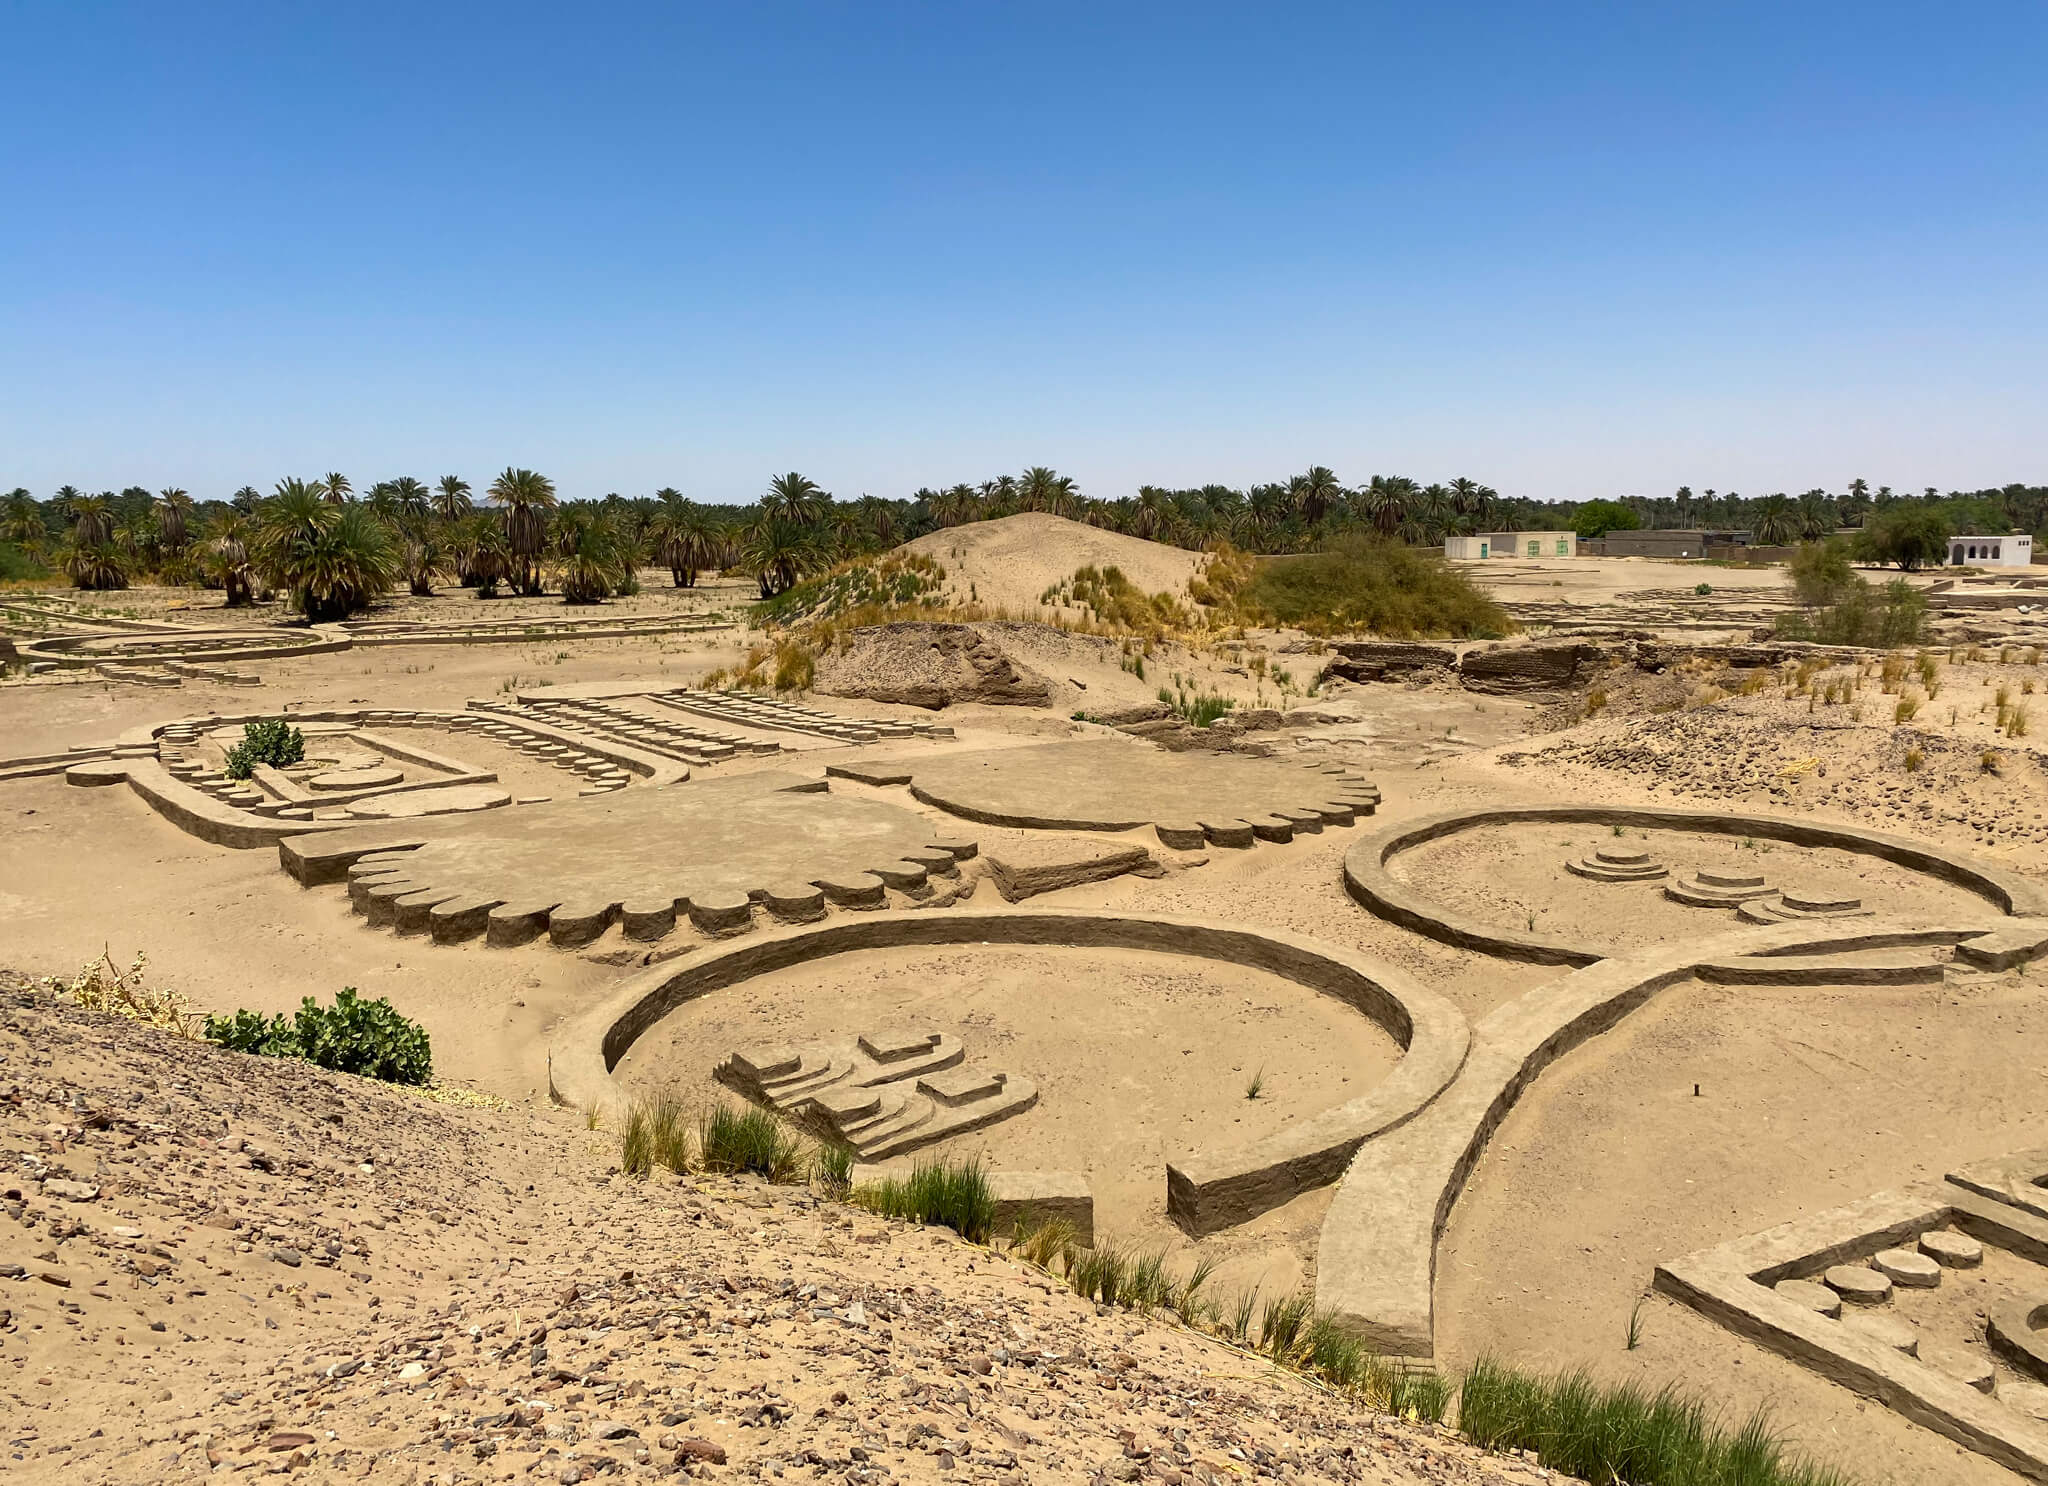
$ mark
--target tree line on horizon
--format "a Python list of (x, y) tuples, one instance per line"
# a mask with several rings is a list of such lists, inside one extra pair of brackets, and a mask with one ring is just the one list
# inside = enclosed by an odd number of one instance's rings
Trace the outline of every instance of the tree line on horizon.
[(1049, 466), (890, 499), (866, 495), (842, 502), (798, 472), (777, 476), (749, 506), (693, 502), (671, 487), (643, 496), (562, 501), (552, 480), (532, 470), (508, 467), (478, 495), (463, 477), (382, 479), (358, 494), (346, 474), (281, 480), (267, 496), (246, 485), (224, 500), (197, 500), (180, 487), (86, 493), (66, 485), (42, 501), (21, 487), (0, 498), (0, 578), (31, 578), (59, 570), (80, 589), (115, 590), (142, 576), (222, 590), (232, 606), (274, 589), (315, 622), (348, 616), (399, 584), (422, 596), (451, 581), (488, 598), (503, 590), (530, 596), (553, 590), (573, 604), (633, 591), (643, 565), (667, 568), (676, 587), (692, 586), (702, 571), (748, 572), (764, 600), (837, 563), (887, 549), (933, 531), (1033, 511), (1199, 551), (1228, 546), (1255, 554), (1302, 553), (1357, 536), (1432, 548), (1453, 532), (1570, 528), (1591, 539), (1616, 529), (1715, 526), (1746, 530), (1762, 545), (1819, 540), (1848, 527), (1911, 537), (1870, 543), (1865, 556), (1910, 567), (1931, 560), (1950, 534), (2048, 528), (2048, 485), (1905, 496), (1853, 479), (1844, 491), (1753, 497), (1680, 487), (1672, 497), (1553, 503), (1505, 496), (1469, 477), (1425, 485), (1405, 476), (1377, 476), (1351, 487), (1325, 466), (1301, 474), (1247, 488), (1142, 486), (1134, 497), (1095, 499)]

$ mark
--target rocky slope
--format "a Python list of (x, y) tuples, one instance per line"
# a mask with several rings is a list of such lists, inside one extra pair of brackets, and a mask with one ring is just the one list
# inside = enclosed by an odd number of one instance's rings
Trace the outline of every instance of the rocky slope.
[(1474, 1451), (1443, 1431), (1378, 1417), (1188, 1329), (1083, 1303), (1038, 1271), (944, 1234), (875, 1220), (804, 1189), (713, 1177), (632, 1181), (609, 1169), (610, 1140), (560, 1112), (449, 1107), (364, 1081), (225, 1052), (69, 1006), (12, 979), (0, 991), (0, 1276), (0, 1377), (12, 1480), (169, 1481), (226, 1471), (415, 1483), (673, 1474), (1020, 1483), (1037, 1480), (1495, 1482), (1547, 1480), (1549, 1473)]

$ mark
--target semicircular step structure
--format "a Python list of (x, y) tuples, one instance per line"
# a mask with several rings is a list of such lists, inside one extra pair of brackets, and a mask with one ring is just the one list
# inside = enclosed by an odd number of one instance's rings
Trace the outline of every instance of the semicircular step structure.
[(1600, 847), (1590, 857), (1565, 863), (1566, 870), (1578, 876), (1598, 881), (1619, 882), (1661, 880), (1669, 875), (1668, 866), (1654, 859), (1645, 849), (1622, 847)]
[(1862, 905), (1861, 898), (1785, 892), (1747, 901), (1738, 906), (1738, 916), (1748, 922), (1764, 924), (1824, 919), (1870, 916), (1874, 911)]
[(1664, 893), (1667, 898), (1690, 906), (1735, 908), (1751, 900), (1773, 895), (1777, 892), (1761, 874), (1705, 870), (1701, 870), (1691, 878), (1683, 878), (1665, 886)]

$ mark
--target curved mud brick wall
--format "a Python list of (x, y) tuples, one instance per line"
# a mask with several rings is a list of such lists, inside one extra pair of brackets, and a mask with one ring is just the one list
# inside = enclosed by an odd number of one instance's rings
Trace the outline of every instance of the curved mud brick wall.
[(1450, 1087), (1415, 1119), (1360, 1149), (1325, 1218), (1318, 1250), (1316, 1307), (1384, 1353), (1420, 1357), (1433, 1356), (1433, 1282), (1436, 1243), (1487, 1141), (1531, 1082), (1556, 1059), (1617, 1023), (1658, 991), (1696, 977), (1720, 982), (1818, 985), (1911, 983), (1915, 977), (1911, 956), (1887, 965), (1841, 965), (1824, 957), (1856, 951), (1950, 945), (1990, 931), (1995, 923), (1976, 924), (1866, 923), (1854, 932), (1803, 925), (1729, 932), (1688, 945), (1598, 962), (1501, 1005), (1473, 1025), (1468, 1059)]
[(2011, 916), (2048, 915), (2048, 890), (2014, 872), (1913, 839), (1793, 817), (1737, 814), (1673, 807), (1574, 805), (1483, 808), (1445, 812), (1396, 825), (1355, 843), (1345, 854), (1343, 872), (1348, 892), (1377, 916), (1456, 947), (1533, 963), (1587, 966), (1606, 958), (1612, 951), (1482, 922), (1439, 903), (1392, 877), (1387, 864), (1403, 851), (1477, 827), (1508, 824), (1566, 822), (1763, 838), (1805, 847), (1832, 848), (1874, 856), (1929, 875), (1982, 896)]
[(725, 948), (682, 968), (665, 966), (630, 979), (609, 999), (565, 1024), (550, 1047), (550, 1093), (561, 1103), (585, 1109), (617, 1104), (624, 1096), (611, 1071), (641, 1035), (685, 1002), (765, 973), (855, 950), (973, 944), (1116, 948), (1195, 956), (1268, 971), (1346, 1002), (1384, 1028), (1405, 1050), (1392, 1073), (1368, 1094), (1238, 1151), (1185, 1157), (1168, 1166), (1168, 1211), (1181, 1225), (1198, 1234), (1229, 1227), (1340, 1177), (1362, 1143), (1413, 1118), (1450, 1082), (1464, 1060), (1470, 1031), (1454, 1005), (1395, 971), (1341, 948), (1277, 931), (1258, 931), (1175, 917), (1115, 916), (1079, 910), (950, 910), (880, 912), (811, 928), (777, 931)]
[[(278, 846), (288, 839), (365, 826), (366, 821), (283, 820), (231, 806), (171, 775), (158, 759), (160, 733), (180, 720), (211, 729), (270, 720), (292, 723), (339, 722), (375, 727), (393, 714), (375, 709), (327, 709), (306, 711), (223, 714), (139, 725), (122, 733), (111, 747), (112, 760), (99, 757), (106, 749), (85, 754), (89, 760), (63, 769), (68, 784), (90, 787), (126, 782), (153, 808), (189, 834), (216, 845), (239, 849)], [(690, 771), (679, 762), (608, 740), (574, 733), (524, 718), (491, 716), (488, 720), (521, 729), (541, 739), (602, 757), (658, 786), (688, 780)], [(484, 717), (469, 712), (406, 711), (408, 724), (457, 730)], [(302, 859), (318, 859), (317, 847), (304, 843), (282, 857), (283, 865), (303, 882), (337, 880), (345, 873), (346, 861), (328, 876), (311, 880), (303, 874)], [(413, 760), (430, 759), (445, 767), (454, 761), (383, 739), (371, 745), (393, 756)], [(401, 793), (479, 778), (465, 773), (380, 791)]]
[[(333, 653), (351, 648), (350, 637), (325, 631), (303, 632), (304, 638), (287, 638), (254, 631), (196, 631), (184, 636), (163, 630), (130, 635), (70, 635), (47, 638), (21, 647), (22, 660), (49, 661), (66, 668), (88, 668), (107, 662), (163, 664), (173, 662), (210, 664)], [(184, 650), (166, 642), (182, 639), (199, 642)], [(204, 643), (234, 641), (230, 644)]]
[(435, 627), (430, 625), (379, 627), (375, 622), (362, 627), (342, 626), (355, 646), (366, 648), (401, 645), (455, 645), (550, 642), (637, 637), (730, 630), (737, 627), (731, 623), (603, 623), (520, 626), (515, 624)]

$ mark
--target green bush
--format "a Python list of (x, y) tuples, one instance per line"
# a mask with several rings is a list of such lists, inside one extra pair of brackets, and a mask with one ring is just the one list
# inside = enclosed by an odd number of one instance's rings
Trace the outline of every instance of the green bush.
[(1262, 561), (1241, 599), (1251, 622), (1300, 628), (1312, 633), (1366, 631), (1396, 638), (1423, 636), (1499, 638), (1515, 628), (1507, 613), (1439, 555), (1381, 539), (1353, 535), (1320, 552)]
[(1938, 509), (1916, 504), (1896, 507), (1872, 517), (1858, 537), (1857, 555), (1860, 559), (1898, 566), (1902, 571), (1912, 571), (1923, 566), (1941, 566), (1946, 560), (1952, 527)]
[(281, 1014), (268, 1018), (243, 1008), (229, 1017), (207, 1017), (204, 1036), (228, 1049), (264, 1056), (302, 1058), (320, 1067), (394, 1083), (422, 1086), (432, 1081), (430, 1042), (425, 1030), (397, 1012), (385, 998), (364, 1002), (352, 986), (339, 991), (332, 1007), (322, 1008), (313, 997), (305, 997), (296, 1016), (289, 1021)]
[(51, 571), (38, 555), (12, 543), (0, 542), (0, 581), (31, 581), (52, 577)]
[(1627, 505), (1612, 500), (1591, 500), (1580, 505), (1573, 519), (1573, 528), (1579, 540), (1595, 540), (1603, 537), (1611, 531), (1631, 531), (1640, 528), (1640, 519), (1636, 511)]
[(281, 767), (298, 763), (304, 758), (304, 737), (300, 730), (281, 720), (275, 719), (245, 724), (243, 740), (227, 751), (224, 773), (234, 779), (248, 779), (257, 764)]
[(1836, 589), (1833, 603), (1778, 616), (1774, 631), (1783, 638), (1835, 645), (1883, 648), (1887, 649), (1919, 643), (1925, 638), (1927, 607), (1924, 595), (1903, 579), (1895, 579), (1878, 589), (1852, 573), (1846, 587)]

